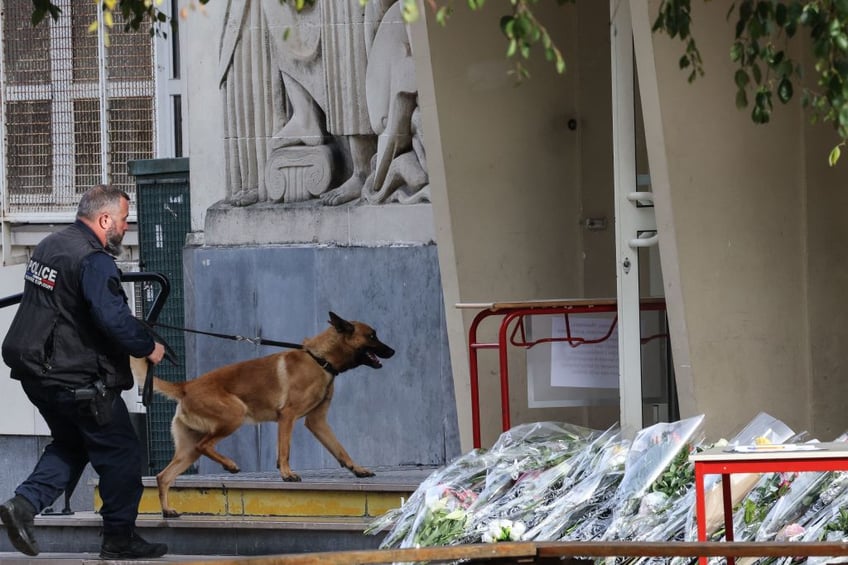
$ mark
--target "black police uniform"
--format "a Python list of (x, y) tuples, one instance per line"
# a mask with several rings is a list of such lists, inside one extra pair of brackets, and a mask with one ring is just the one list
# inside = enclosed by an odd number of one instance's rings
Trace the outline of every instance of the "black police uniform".
[[(51, 431), (53, 441), (46, 448), (32, 473), (15, 491), (27, 499), (38, 512), (53, 503), (90, 460), (99, 477), (104, 535), (124, 535), (133, 531), (142, 492), (141, 473), (142, 449), (118, 391), (132, 388), (133, 382), (128, 356), (145, 357), (153, 351), (155, 344), (145, 328), (130, 312), (117, 267), (92, 230), (78, 219), (74, 224), (44, 239), (36, 248), (26, 269), (24, 295), (2, 347), (3, 360), (10, 366), (12, 378), (20, 380), (27, 396), (39, 410)], [(91, 390), (94, 383), (101, 383), (110, 393), (111, 418), (108, 423), (98, 422), (91, 410), (91, 400), (80, 400), (79, 389)]]

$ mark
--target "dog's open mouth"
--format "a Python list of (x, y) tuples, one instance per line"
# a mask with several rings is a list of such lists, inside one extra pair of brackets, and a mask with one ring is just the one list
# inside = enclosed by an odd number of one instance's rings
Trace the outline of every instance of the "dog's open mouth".
[(371, 351), (364, 351), (365, 355), (368, 365), (374, 368), (381, 368), (382, 364), (376, 354)]

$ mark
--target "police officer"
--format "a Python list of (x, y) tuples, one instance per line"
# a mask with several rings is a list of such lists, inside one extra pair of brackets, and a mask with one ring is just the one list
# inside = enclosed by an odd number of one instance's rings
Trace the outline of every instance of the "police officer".
[(141, 480), (142, 448), (119, 392), (133, 387), (128, 355), (159, 363), (164, 355), (164, 346), (152, 339), (142, 324), (130, 312), (114, 258), (122, 252), (121, 242), (128, 227), (129, 196), (113, 186), (98, 185), (85, 192), (79, 204), (75, 223), (43, 240), (34, 251), (26, 269), (24, 290), (20, 306), (2, 346), (2, 358), (11, 369), (11, 377), (21, 381), (24, 392), (41, 413), (51, 432), (52, 442), (47, 446), (29, 477), (15, 489), (15, 496), (0, 505), (0, 517), (15, 548), (28, 555), (38, 555), (39, 549), (33, 534), (33, 516), (53, 503), (90, 461), (99, 476), (103, 530), (101, 557), (113, 559), (154, 558), (166, 554), (167, 545), (145, 542), (134, 529), (143, 488)]

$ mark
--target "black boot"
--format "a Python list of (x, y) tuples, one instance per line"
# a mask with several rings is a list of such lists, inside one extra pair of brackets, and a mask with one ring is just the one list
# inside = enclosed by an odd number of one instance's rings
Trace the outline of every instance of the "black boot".
[(167, 544), (157, 543), (149, 543), (146, 541), (134, 531), (128, 534), (104, 534), (104, 539), (101, 548), (100, 557), (110, 559), (126, 559), (155, 558), (162, 557), (168, 550)]
[(35, 556), (39, 554), (39, 548), (33, 533), (33, 524), (36, 511), (29, 501), (20, 495), (16, 496), (0, 505), (0, 519), (6, 528), (11, 543), (20, 552), (30, 556)]

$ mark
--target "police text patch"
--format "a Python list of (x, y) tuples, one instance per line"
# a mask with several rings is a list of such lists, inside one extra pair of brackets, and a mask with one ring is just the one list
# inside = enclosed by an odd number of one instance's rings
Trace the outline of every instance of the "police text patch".
[(28, 264), (25, 276), (25, 280), (51, 291), (54, 289), (58, 275), (56, 270), (35, 260), (31, 259)]

